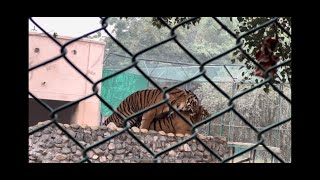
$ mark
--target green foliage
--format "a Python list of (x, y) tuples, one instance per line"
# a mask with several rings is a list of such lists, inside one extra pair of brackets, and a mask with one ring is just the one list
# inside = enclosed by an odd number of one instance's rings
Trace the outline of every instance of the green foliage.
[[(215, 22), (212, 18), (202, 17), (193, 20), (176, 29), (177, 40), (198, 59), (203, 62), (224, 51), (231, 48), (235, 45), (235, 40)], [(114, 25), (113, 32), (118, 40), (134, 54), (142, 50), (166, 39), (170, 37), (170, 30), (160, 21), (155, 17), (147, 18), (125, 17), (113, 18), (108, 19), (108, 25)], [(281, 58), (279, 63), (291, 59), (291, 39), (279, 28), (275, 29), (270, 25), (244, 37), (244, 43), (243, 48), (249, 55), (255, 59), (255, 54), (260, 47), (263, 39), (268, 36), (273, 36), (277, 33), (280, 41), (275, 54)], [(195, 63), (192, 59), (187, 56), (175, 42), (171, 41), (140, 55), (152, 59), (160, 59), (164, 56), (170, 61), (190, 63)], [(271, 19), (271, 17), (229, 17), (227, 18), (219, 18), (226, 26), (233, 30), (238, 35), (246, 32), (254, 28)], [(257, 84), (259, 81), (254, 79), (254, 71), (256, 67), (241, 51), (237, 50), (232, 53), (230, 59), (226, 58), (221, 61), (215, 61), (212, 63), (219, 64), (240, 63), (244, 63), (246, 68), (245, 73), (242, 73), (243, 81), (248, 80), (254, 80)], [(273, 80), (275, 84), (288, 82), (291, 83), (291, 63), (286, 66), (278, 68), (278, 75)], [(127, 55), (125, 52), (108, 37), (104, 39), (110, 52)], [(172, 27), (190, 18), (191, 17), (161, 17), (171, 27)], [(282, 17), (277, 20), (287, 31), (291, 32), (291, 17)], [(115, 65), (118, 64), (128, 64), (117, 60), (116, 62), (108, 62)], [(270, 86), (264, 86), (267, 90)]]
[[(279, 28), (275, 28), (275, 25), (270, 25), (244, 37), (244, 43), (243, 48), (249, 55), (255, 59), (255, 53), (260, 49), (262, 41), (268, 36), (275, 37), (277, 32), (280, 44), (278, 46), (275, 51), (275, 55), (280, 57), (280, 63), (287, 60), (291, 59), (291, 39)], [(271, 19), (271, 17), (238, 17), (237, 20), (236, 27), (234, 30), (238, 35), (258, 26), (267, 21)], [(278, 68), (278, 75), (274, 77), (273, 82), (277, 84), (281, 82), (284, 83), (289, 82), (291, 85), (291, 62), (289, 64), (283, 67)], [(232, 61), (233, 62), (237, 61), (245, 63), (247, 70), (253, 72), (256, 66), (250, 61), (247, 58), (239, 49), (233, 53), (234, 57)], [(291, 32), (291, 17), (282, 17), (278, 19), (278, 21), (286, 31)], [(267, 94), (269, 91), (269, 86), (265, 85), (264, 90)], [(252, 74), (246, 78), (251, 79), (254, 77), (252, 72)]]
[[(177, 40), (200, 61), (203, 62), (208, 60), (214, 56), (221, 53), (234, 45), (235, 41), (233, 38), (224, 31), (222, 31), (220, 26), (211, 18), (198, 18), (176, 29)], [(170, 29), (166, 28), (156, 17), (148, 18), (139, 18), (132, 17), (128, 18), (111, 18), (107, 21), (110, 25), (114, 25), (114, 29), (113, 33), (116, 34), (116, 39), (118, 40), (133, 53), (136, 53), (142, 50), (166, 39), (170, 37)], [(143, 57), (150, 59), (168, 59), (168, 61), (172, 61), (186, 63), (195, 63), (174, 41), (170, 41), (141, 55)], [(110, 52), (121, 54), (126, 54), (122, 49), (111, 40), (107, 38), (107, 46)], [(188, 19), (187, 17), (164, 17), (163, 20), (168, 23), (171, 27)], [(223, 58), (214, 62), (217, 64), (226, 64), (230, 60)], [(227, 19), (227, 23), (232, 24)]]

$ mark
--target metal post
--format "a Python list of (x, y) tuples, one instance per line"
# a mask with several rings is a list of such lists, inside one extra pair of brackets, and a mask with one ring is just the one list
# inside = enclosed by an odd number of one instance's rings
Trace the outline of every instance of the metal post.
[[(232, 135), (230, 139), (231, 131), (231, 125), (233, 125), (234, 116), (233, 113), (230, 114), (229, 127), (228, 140), (231, 141), (233, 141), (233, 137)], [(233, 80), (232, 87), (232, 96), (234, 96), (235, 92), (235, 88), (237, 87), (237, 83), (234, 81)], [(232, 129), (233, 131), (234, 126)]]
[[(282, 99), (279, 93), (279, 107), (280, 105), (279, 110), (279, 117), (277, 123), (279, 122), (282, 117)], [(281, 138), (280, 127), (279, 125), (277, 129), (278, 131), (278, 146), (280, 149), (281, 142)], [(284, 85), (280, 84), (280, 91), (283, 92), (283, 86)]]
[(208, 131), (207, 135), (210, 136), (211, 125), (211, 121), (209, 121), (208, 127)]

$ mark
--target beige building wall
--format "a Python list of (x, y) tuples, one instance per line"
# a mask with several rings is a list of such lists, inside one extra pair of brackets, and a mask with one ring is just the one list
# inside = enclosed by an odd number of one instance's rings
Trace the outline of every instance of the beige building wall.
[[(39, 98), (48, 100), (69, 101), (74, 101), (92, 93), (92, 84), (88, 81), (69, 64), (67, 62), (63, 57), (59, 59), (29, 72), (29, 91)], [(67, 56), (72, 63), (76, 66), (93, 81), (95, 82), (102, 78), (103, 62), (105, 43), (85, 39), (81, 39), (67, 46)], [(60, 55), (60, 47), (43, 33), (39, 33), (29, 32), (29, 68)], [(71, 122), (83, 125), (95, 126), (99, 125), (100, 115), (100, 100), (94, 96), (91, 98), (81, 101), (77, 107), (76, 112)], [(59, 36), (56, 38), (62, 45), (75, 38)], [(101, 90), (101, 83), (98, 85), (99, 89), (99, 95)]]

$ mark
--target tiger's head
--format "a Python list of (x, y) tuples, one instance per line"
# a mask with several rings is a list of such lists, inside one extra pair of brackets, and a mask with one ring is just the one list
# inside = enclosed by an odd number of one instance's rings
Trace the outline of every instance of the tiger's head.
[(184, 107), (183, 106), (182, 111), (192, 111), (190, 112), (194, 113), (195, 109), (200, 106), (200, 103), (198, 98), (197, 97), (192, 91), (188, 90), (188, 92), (186, 89), (186, 103)]
[[(184, 90), (177, 88), (176, 87), (176, 91), (171, 91), (169, 92), (170, 96), (170, 102), (177, 110), (188, 111), (193, 111), (194, 108), (199, 105), (199, 101), (197, 97), (192, 91)], [(180, 91), (177, 91), (178, 90)]]

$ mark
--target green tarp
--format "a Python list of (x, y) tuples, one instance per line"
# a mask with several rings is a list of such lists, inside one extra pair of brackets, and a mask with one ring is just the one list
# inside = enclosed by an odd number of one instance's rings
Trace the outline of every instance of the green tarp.
[[(101, 97), (110, 104), (113, 108), (117, 108), (118, 105), (127, 97), (133, 93), (139, 90), (147, 89), (148, 85), (148, 80), (141, 75), (140, 75), (124, 72), (120, 74), (107, 80), (103, 81), (101, 89)], [(101, 101), (101, 114), (104, 116), (108, 116), (112, 114), (112, 111), (107, 108)], [(104, 70), (103, 73), (103, 77), (107, 77), (106, 76), (114, 73), (117, 71), (109, 70)]]

